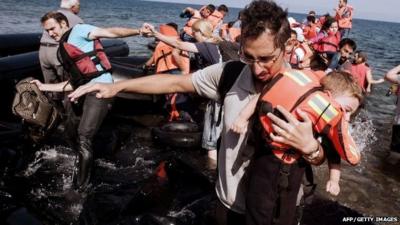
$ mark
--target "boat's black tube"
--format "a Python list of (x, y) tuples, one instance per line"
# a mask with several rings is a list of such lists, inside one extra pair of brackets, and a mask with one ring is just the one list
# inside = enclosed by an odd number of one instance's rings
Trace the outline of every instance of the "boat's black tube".
[(25, 53), (38, 50), (40, 45), (40, 39), (42, 35), (42, 33), (24, 33), (22, 34), (6, 34), (0, 35), (0, 57), (1, 57)]
[(183, 148), (194, 148), (200, 146), (202, 135), (202, 133), (197, 124), (189, 122), (169, 122), (161, 126), (153, 128), (152, 131), (153, 139), (158, 142), (165, 145), (172, 147)]

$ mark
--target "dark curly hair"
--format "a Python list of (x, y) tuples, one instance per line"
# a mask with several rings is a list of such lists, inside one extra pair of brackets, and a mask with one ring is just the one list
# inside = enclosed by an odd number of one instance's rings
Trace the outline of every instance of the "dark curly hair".
[(273, 1), (271, 0), (254, 0), (241, 11), (241, 18), (240, 16), (242, 22), (241, 26), (242, 32), (241, 32), (243, 40), (250, 38), (258, 38), (267, 28), (270, 32), (270, 34), (274, 36), (274, 46), (283, 49), (287, 40), (289, 39), (290, 35), (290, 27), (287, 18), (287, 10), (284, 10)]

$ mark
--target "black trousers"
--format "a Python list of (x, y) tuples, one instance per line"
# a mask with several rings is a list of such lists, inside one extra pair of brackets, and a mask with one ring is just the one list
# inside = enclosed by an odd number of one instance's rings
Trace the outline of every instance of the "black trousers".
[(65, 122), (66, 136), (71, 139), (75, 140), (79, 137), (83, 137), (88, 140), (92, 141), (94, 136), (97, 132), (107, 113), (112, 102), (112, 99), (100, 99), (96, 98), (94, 93), (90, 93), (86, 95), (83, 103), (81, 115), (77, 115), (76, 110), (73, 109), (72, 103), (67, 100), (65, 104), (66, 116)]
[(393, 125), (392, 128), (392, 136), (390, 148), (392, 152), (393, 151), (399, 153), (400, 153), (400, 125)]
[[(246, 196), (246, 225), (269, 225), (273, 224), (286, 225), (292, 225), (296, 223), (296, 200), (305, 169), (306, 162), (302, 161), (294, 163), (290, 166), (288, 178), (288, 184), (287, 188), (280, 191), (279, 183), (281, 174), (280, 173), (282, 162), (274, 156), (270, 150), (263, 149), (263, 150), (257, 152), (250, 167), (249, 176), (248, 192)], [(278, 196), (280, 200), (278, 202)]]

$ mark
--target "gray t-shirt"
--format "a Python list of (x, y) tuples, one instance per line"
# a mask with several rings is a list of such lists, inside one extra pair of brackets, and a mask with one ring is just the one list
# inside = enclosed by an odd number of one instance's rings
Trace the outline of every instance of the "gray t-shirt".
[[(223, 119), (224, 122), (221, 135), (221, 143), (218, 154), (218, 179), (216, 185), (216, 191), (219, 198), (224, 205), (230, 209), (238, 213), (245, 213), (245, 179), (246, 169), (254, 152), (253, 146), (247, 145), (247, 140), (248, 134), (239, 134), (232, 132), (229, 128), (242, 110), (257, 93), (255, 89), (252, 73), (249, 66), (245, 66), (238, 78), (226, 96), (224, 100), (223, 110), (224, 114)], [(216, 101), (220, 101), (217, 89), (218, 85), (225, 63), (218, 63), (193, 73), (192, 78), (192, 82), (197, 93), (202, 96), (212, 99)], [(250, 130), (251, 123), (248, 124)]]
[[(78, 16), (68, 9), (60, 8), (60, 9), (56, 11), (59, 12), (63, 14), (67, 17), (69, 25), (70, 28), (76, 25), (76, 24), (80, 24), (83, 23), (83, 20)], [(59, 45), (57, 44), (59, 43), (52, 38), (51, 38), (48, 32), (44, 31), (41, 38), (40, 43), (53, 44)]]

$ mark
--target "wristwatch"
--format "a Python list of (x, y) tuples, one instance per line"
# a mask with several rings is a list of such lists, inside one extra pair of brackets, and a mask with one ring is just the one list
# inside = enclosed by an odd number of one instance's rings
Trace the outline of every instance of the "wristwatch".
[(304, 154), (303, 157), (310, 161), (312, 161), (318, 157), (320, 153), (321, 147), (320, 149), (320, 145), (319, 143), (317, 149), (313, 151), (309, 154)]

